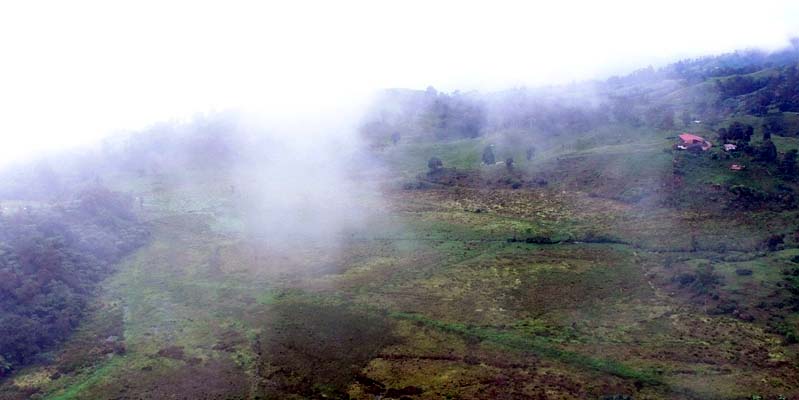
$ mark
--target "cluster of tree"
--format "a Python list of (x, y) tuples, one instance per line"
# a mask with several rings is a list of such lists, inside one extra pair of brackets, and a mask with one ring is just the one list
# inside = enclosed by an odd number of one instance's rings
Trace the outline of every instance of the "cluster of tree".
[(743, 146), (748, 145), (754, 132), (754, 128), (750, 125), (735, 121), (727, 128), (720, 128), (718, 131), (719, 140), (725, 143), (733, 143), (739, 146)]
[(795, 180), (799, 172), (797, 169), (797, 149), (793, 149), (785, 153), (779, 165), (779, 171), (782, 176), (787, 179), (791, 180)]
[(473, 97), (455, 92), (454, 94), (438, 93), (422, 115), (422, 123), (438, 138), (477, 138), (481, 133), (486, 121), (485, 109), (481, 103)]
[(736, 197), (734, 202), (730, 204), (731, 207), (740, 208), (749, 210), (767, 208), (775, 210), (790, 209), (796, 208), (797, 204), (797, 199), (794, 193), (790, 190), (780, 190), (773, 192), (767, 192), (759, 189), (744, 185), (735, 185), (729, 188), (729, 192)]
[(363, 135), (379, 143), (389, 140), (394, 144), (398, 143), (402, 136), (429, 136), (439, 139), (473, 138), (481, 135), (486, 123), (486, 107), (478, 94), (454, 92), (450, 94), (441, 92), (429, 86), (425, 91), (402, 89), (388, 89), (378, 94), (365, 116), (359, 129)]
[(778, 169), (782, 177), (790, 180), (795, 178), (797, 173), (796, 166), (796, 162), (797, 150), (794, 149), (787, 152), (780, 158), (777, 148), (771, 139), (771, 135), (772, 129), (766, 129), (768, 121), (764, 124), (763, 139), (759, 146), (756, 149), (749, 145), (754, 129), (751, 125), (735, 121), (727, 128), (720, 128), (718, 132), (719, 139), (724, 143), (733, 143), (737, 145), (740, 150), (754, 158), (754, 160), (766, 163), (778, 164)]
[(728, 102), (733, 98), (734, 111), (761, 116), (765, 116), (776, 111), (783, 112), (799, 112), (799, 68), (794, 65), (775, 68), (773, 73), (759, 77), (743, 76), (734, 76), (717, 81), (720, 97), (720, 102)]
[[(658, 69), (647, 67), (626, 75), (601, 81), (531, 89), (522, 87), (490, 93), (441, 93), (430, 87), (426, 91), (393, 89), (383, 92), (367, 116), (362, 131), (382, 143), (399, 141), (400, 136), (425, 136), (441, 139), (477, 137), (485, 132), (523, 132), (530, 137), (544, 135), (578, 135), (614, 124), (665, 130), (690, 129), (694, 120), (699, 120), (706, 126), (719, 126), (731, 116), (747, 114), (766, 117), (763, 129), (775, 134), (786, 135), (787, 125), (781, 111), (799, 111), (799, 40), (793, 40), (793, 46), (777, 52), (743, 51), (691, 60), (684, 60)], [(728, 141), (735, 143), (748, 141), (751, 131), (736, 132), (732, 126)], [(769, 72), (755, 75), (758, 70)], [(709, 82), (705, 85), (695, 85), (701, 82)]]
[(0, 216), (0, 376), (33, 360), (38, 353), (65, 339), (80, 320), (97, 282), (108, 274), (113, 263), (146, 241), (148, 233), (132, 212), (132, 198), (101, 187), (94, 187), (81, 192), (72, 200), (58, 205), (34, 210), (30, 208)]
[(491, 94), (486, 96), (486, 106), (488, 115), (486, 127), (490, 130), (519, 130), (542, 133), (548, 135), (577, 134), (586, 132), (595, 127), (608, 123), (612, 116), (608, 100), (601, 104), (591, 103), (591, 95), (581, 98), (584, 93), (554, 93), (544, 90), (513, 89)]
[(737, 51), (716, 56), (710, 56), (693, 59), (684, 60), (668, 65), (657, 72), (663, 77), (670, 79), (680, 79), (692, 83), (702, 82), (709, 79), (727, 76), (749, 74), (765, 68), (794, 64), (799, 60), (799, 39), (792, 39), (790, 47), (774, 52), (767, 52), (756, 50)]
[(720, 79), (716, 81), (716, 85), (719, 92), (723, 98), (731, 97), (751, 93), (764, 87), (768, 84), (768, 80), (764, 78), (756, 78), (748, 76), (735, 75), (725, 79)]
[(781, 68), (778, 74), (771, 79), (762, 95), (771, 99), (770, 105), (775, 107), (782, 111), (799, 112), (799, 68), (795, 65)]

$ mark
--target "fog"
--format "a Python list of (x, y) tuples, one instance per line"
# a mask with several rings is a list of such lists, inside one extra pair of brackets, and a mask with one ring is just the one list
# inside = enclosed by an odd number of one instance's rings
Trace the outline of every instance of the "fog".
[[(196, 178), (189, 170), (217, 165), (234, 184), (229, 189), (235, 210), (251, 233), (273, 240), (326, 240), (366, 223), (372, 212), (363, 205), (380, 203), (377, 187), (363, 171), (381, 171), (363, 150), (367, 145), (357, 133), (361, 124), (374, 118), (374, 94), (385, 88), (422, 89), (431, 85), (442, 93), (480, 91), (491, 129), (516, 126), (527, 111), (514, 115), (518, 101), (553, 117), (552, 125), (564, 124), (555, 114), (573, 109), (591, 109), (609, 101), (590, 84), (568, 84), (625, 73), (650, 65), (659, 66), (683, 58), (748, 48), (770, 51), (786, 47), (799, 26), (799, 6), (783, 0), (753, 9), (744, 2), (643, 4), (621, 1), (598, 5), (565, 2), (554, 5), (525, 5), (516, 3), (406, 2), (400, 5), (347, 1), (334, 3), (299, 2), (281, 5), (238, 2), (221, 6), (203, 2), (141, 3), (120, 6), (97, 2), (4, 5), (0, 11), (0, 33), (6, 61), (0, 67), (0, 106), (3, 110), (0, 166), (49, 154), (34, 172), (46, 186), (36, 195), (50, 198), (63, 194), (52, 176), (72, 174), (58, 155), (67, 148), (80, 154), (90, 148), (97, 157), (81, 157), (80, 178), (87, 182), (114, 168), (172, 175), (168, 183), (173, 189)], [(500, 148), (520, 147), (511, 134), (499, 139)], [(501, 92), (510, 88), (564, 86), (550, 90)], [(470, 96), (452, 97), (469, 111)]]
[(358, 128), (353, 122), (358, 120), (341, 109), (339, 115), (317, 114), (309, 121), (292, 120), (277, 124), (262, 120), (259, 116), (242, 116), (238, 126), (242, 131), (252, 133), (252, 141), (243, 147), (230, 173), (234, 183), (233, 206), (234, 217), (240, 218), (246, 232), (264, 241), (272, 249), (296, 250), (297, 244), (324, 246), (327, 252), (335, 250), (343, 233), (355, 234), (378, 215), (376, 206), (382, 203), (377, 180), (381, 173), (379, 165), (368, 153), (364, 143), (354, 134)]
[(133, 1), (0, 2), (0, 398), (511, 398), (799, 398), (799, 97), (799, 1), (576, 1), (541, 2), (491, 1)]
[(789, 36), (798, 32), (799, 5), (789, 1), (774, 1), (757, 8), (744, 1), (646, 3), (625, 1), (595, 3), (570, 1), (544, 5), (509, 2), (405, 2), (394, 4), (364, 1), (267, 3), (227, 1), (224, 5), (207, 2), (139, 2), (119, 5), (96, 1), (72, 2), (16, 2), (0, 5), (0, 42), (4, 60), (0, 65), (0, 106), (2, 110), (0, 159), (5, 163), (39, 152), (94, 142), (113, 133), (135, 131), (159, 121), (188, 118), (196, 113), (237, 109), (267, 116), (293, 117), (308, 122), (320, 109), (335, 112), (340, 105), (360, 104), (372, 91), (386, 87), (425, 88), (428, 84), (442, 90), (499, 89), (514, 86), (552, 84), (603, 77), (652, 64), (656, 66), (680, 58), (754, 47), (771, 50), (786, 45)]

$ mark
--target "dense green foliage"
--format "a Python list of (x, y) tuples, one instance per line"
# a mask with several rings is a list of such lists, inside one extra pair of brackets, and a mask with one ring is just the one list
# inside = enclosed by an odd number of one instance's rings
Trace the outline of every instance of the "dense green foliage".
[(0, 374), (7, 372), (16, 366), (32, 361), (36, 355), (64, 339), (78, 324), (96, 283), (110, 272), (110, 265), (145, 241), (147, 234), (132, 212), (132, 198), (97, 187), (80, 192), (72, 202), (34, 210), (29, 207), (18, 212), (0, 217)]

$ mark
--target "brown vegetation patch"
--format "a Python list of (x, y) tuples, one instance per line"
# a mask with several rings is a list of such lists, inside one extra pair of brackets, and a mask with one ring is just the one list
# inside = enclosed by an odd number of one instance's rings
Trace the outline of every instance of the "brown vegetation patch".
[(229, 360), (214, 359), (207, 362), (173, 368), (158, 365), (150, 370), (129, 371), (123, 375), (115, 377), (110, 383), (92, 388), (81, 394), (80, 398), (88, 399), (111, 398), (120, 400), (147, 399), (220, 399), (250, 399), (248, 377)]
[(264, 332), (255, 346), (259, 357), (257, 371), (259, 378), (259, 391), (267, 398), (283, 398), (295, 395), (306, 397), (328, 397), (339, 398), (346, 397), (346, 389), (355, 379), (359, 372), (382, 348), (396, 340), (391, 334), (388, 323), (384, 318), (353, 310), (341, 305), (321, 305), (300, 301), (288, 300), (275, 305), (264, 324)]

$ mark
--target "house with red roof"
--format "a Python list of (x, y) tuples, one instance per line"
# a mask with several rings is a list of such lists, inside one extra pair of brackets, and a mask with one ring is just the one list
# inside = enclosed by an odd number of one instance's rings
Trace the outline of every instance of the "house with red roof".
[(707, 151), (712, 147), (712, 143), (705, 139), (697, 135), (692, 134), (688, 133), (683, 133), (678, 136), (682, 143), (677, 148), (684, 149), (700, 148), (703, 151)]

